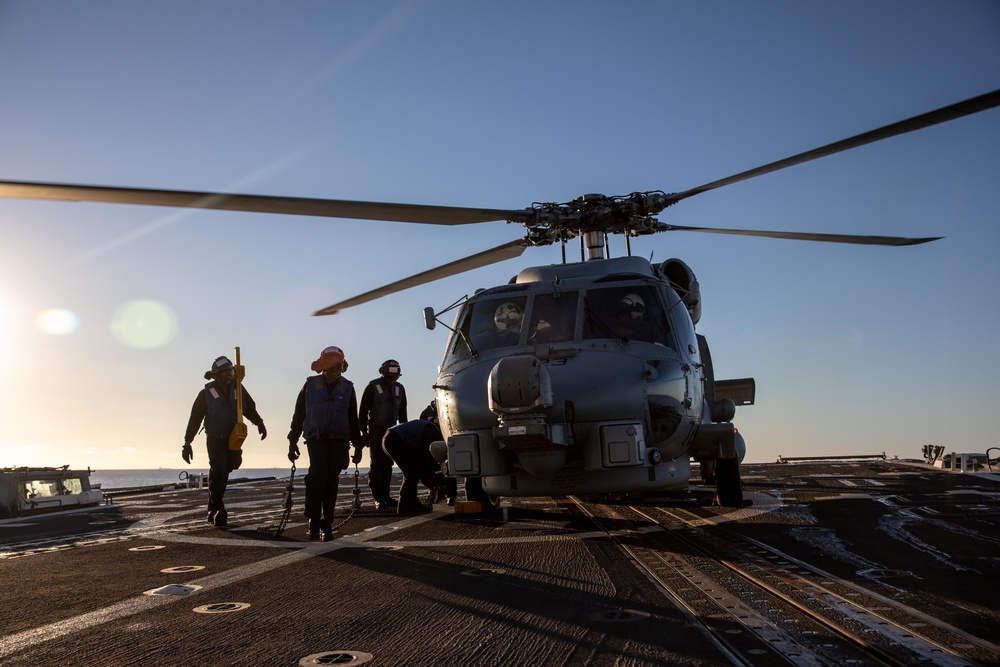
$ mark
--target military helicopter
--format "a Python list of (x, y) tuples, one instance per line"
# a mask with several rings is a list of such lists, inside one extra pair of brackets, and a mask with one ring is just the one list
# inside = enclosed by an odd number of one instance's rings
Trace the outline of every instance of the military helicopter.
[[(678, 258), (656, 264), (631, 254), (630, 238), (671, 230), (825, 242), (895, 246), (921, 244), (939, 239), (728, 229), (671, 225), (654, 217), (668, 207), (694, 195), (873, 142), (1000, 106), (999, 90), (681, 192), (636, 192), (623, 196), (585, 195), (566, 203), (537, 203), (518, 211), (216, 193), (0, 181), (0, 196), (7, 197), (187, 207), (448, 225), (503, 221), (524, 225), (524, 237), (398, 281), (315, 312), (324, 316), (392, 293), (521, 255), (529, 247), (562, 244), (562, 264), (525, 268), (507, 284), (476, 292), (439, 312), (425, 308), (425, 324), (432, 330), (446, 311), (458, 308), (434, 389), (443, 439), (431, 449), (448, 476), (479, 480), (488, 497), (659, 493), (689, 488), (692, 461), (699, 462), (702, 480), (716, 485), (716, 502), (723, 506), (742, 506), (743, 496), (739, 467), (747, 446), (732, 421), (737, 407), (755, 403), (755, 381), (751, 378), (720, 380), (715, 375), (706, 338), (696, 332), (702, 306), (699, 284), (692, 269)], [(608, 236), (619, 234), (625, 238), (626, 256), (610, 258)], [(566, 262), (567, 241), (580, 239), (581, 261)]]

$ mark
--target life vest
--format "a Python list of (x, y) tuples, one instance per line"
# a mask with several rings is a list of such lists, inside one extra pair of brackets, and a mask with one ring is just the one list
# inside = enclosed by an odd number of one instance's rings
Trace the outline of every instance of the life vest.
[(235, 383), (231, 383), (227, 395), (223, 395), (223, 391), (220, 385), (213, 381), (206, 384), (204, 393), (207, 404), (207, 410), (204, 422), (204, 430), (208, 436), (228, 439), (236, 423), (235, 388)]
[(350, 440), (352, 436), (348, 414), (353, 387), (350, 381), (342, 377), (330, 388), (323, 375), (310, 376), (306, 382), (305, 418), (303, 425), (303, 436), (306, 440), (320, 436), (331, 439)]
[(403, 386), (396, 382), (389, 388), (382, 378), (377, 378), (368, 383), (373, 391), (373, 400), (369, 415), (369, 425), (376, 428), (387, 428), (397, 423), (403, 392)]

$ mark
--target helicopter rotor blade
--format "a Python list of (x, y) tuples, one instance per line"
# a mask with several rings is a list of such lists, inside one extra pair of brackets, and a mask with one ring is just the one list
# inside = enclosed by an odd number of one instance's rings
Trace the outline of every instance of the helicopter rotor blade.
[(63, 201), (78, 201), (224, 210), (416, 223), (446, 225), (457, 225), (504, 220), (520, 220), (526, 217), (525, 211), (471, 208), (274, 196), (79, 185), (12, 181), (0, 181), (0, 197)]
[(761, 237), (796, 240), (839, 243), (868, 245), (899, 246), (917, 245), (938, 240), (944, 237), (931, 237), (919, 238), (867, 235), (852, 235), (821, 233), (810, 233), (779, 231), (747, 230), (667, 225), (667, 231), (686, 231)]
[(434, 268), (414, 275), (327, 307), (315, 312), (315, 316), (332, 315), (345, 308), (357, 305), (416, 286), (431, 282), (467, 271), (520, 256), (529, 245), (525, 239), (518, 239), (470, 256)]
[(808, 151), (693, 188), (682, 192), (669, 194), (667, 198), (671, 204), (698, 194), (765, 174), (891, 137), (903, 134), (1000, 106), (1000, 89), (867, 132)]

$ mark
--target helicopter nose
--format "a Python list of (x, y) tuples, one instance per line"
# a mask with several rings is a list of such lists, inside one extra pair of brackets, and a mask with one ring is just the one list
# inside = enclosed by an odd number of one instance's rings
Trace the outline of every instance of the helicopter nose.
[(501, 359), (491, 371), (489, 378), (489, 408), (503, 420), (505, 415), (520, 414), (550, 407), (553, 403), (553, 395), (551, 379), (545, 366), (536, 357), (526, 355)]
[(526, 355), (501, 359), (490, 372), (488, 389), (490, 410), (499, 417), (499, 426), (493, 429), (493, 435), (504, 447), (514, 452), (520, 464), (529, 474), (542, 477), (554, 474), (563, 468), (568, 460), (568, 438), (565, 424), (549, 424), (544, 417), (545, 411), (553, 405), (552, 383), (547, 368), (535, 357)]

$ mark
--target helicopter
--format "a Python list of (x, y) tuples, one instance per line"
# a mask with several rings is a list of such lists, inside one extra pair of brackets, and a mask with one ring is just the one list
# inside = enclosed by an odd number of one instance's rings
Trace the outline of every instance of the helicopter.
[[(506, 284), (477, 291), (441, 311), (423, 310), (428, 330), (440, 323), (451, 331), (434, 387), (437, 415), (443, 438), (431, 447), (446, 476), (474, 480), (491, 503), (501, 496), (645, 495), (689, 489), (693, 462), (699, 463), (702, 481), (715, 486), (715, 503), (738, 508), (744, 502), (740, 470), (747, 444), (733, 422), (737, 407), (755, 404), (756, 383), (753, 378), (717, 379), (707, 339), (696, 330), (703, 306), (696, 273), (676, 257), (656, 264), (631, 253), (630, 238), (670, 231), (700, 232), (822, 242), (892, 246), (916, 245), (940, 239), (731, 229), (671, 225), (655, 217), (669, 207), (695, 195), (880, 140), (1000, 106), (1000, 90), (994, 91), (681, 192), (650, 191), (618, 196), (587, 194), (565, 203), (535, 203), (524, 209), (490, 209), (11, 181), (0, 181), (0, 197), (154, 205), (447, 225), (502, 221), (523, 225), (525, 236), (320, 309), (314, 315), (329, 315), (405, 289), (519, 256), (529, 248), (560, 243), (563, 263), (523, 269)], [(609, 236), (624, 237), (626, 256), (610, 257)], [(567, 243), (579, 238), (580, 261), (567, 262)], [(456, 308), (453, 326), (445, 325), (439, 318)]]

